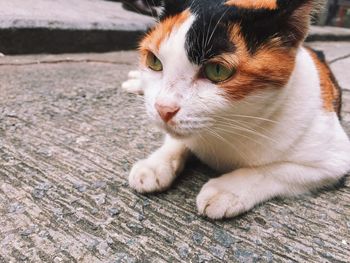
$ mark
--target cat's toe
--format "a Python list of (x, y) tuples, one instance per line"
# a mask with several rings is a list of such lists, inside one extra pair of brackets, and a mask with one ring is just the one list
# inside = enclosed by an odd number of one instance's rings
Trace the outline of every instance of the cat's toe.
[(129, 79), (139, 79), (141, 76), (141, 72), (137, 70), (131, 70), (133, 71), (129, 71), (128, 76)]
[(122, 83), (122, 87), (125, 91), (136, 94), (143, 95), (143, 91), (142, 84), (140, 79), (128, 79), (128, 80)]
[(152, 161), (146, 159), (138, 162), (133, 167), (130, 173), (129, 178), (129, 185), (138, 192), (143, 193), (158, 192), (166, 190), (171, 184), (173, 180), (174, 176), (174, 172), (173, 172), (170, 164), (157, 164)]
[(246, 211), (245, 207), (239, 196), (238, 196), (233, 193), (220, 189), (213, 187), (207, 187), (205, 185), (197, 197), (197, 207), (200, 214), (208, 217), (212, 219), (217, 219), (228, 218), (233, 217)]

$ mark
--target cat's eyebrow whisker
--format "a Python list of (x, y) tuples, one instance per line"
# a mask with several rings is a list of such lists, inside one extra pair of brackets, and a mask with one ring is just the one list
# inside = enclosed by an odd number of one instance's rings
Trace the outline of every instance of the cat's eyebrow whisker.
[(215, 26), (210, 37), (208, 41), (209, 44), (211, 40), (216, 31), (216, 30), (218, 27), (218, 26), (226, 14), (229, 10), (229, 8), (227, 8), (223, 13), (218, 21)]
[(213, 46), (212, 44), (210, 48), (210, 50), (209, 48), (206, 52), (206, 56), (211, 57), (210, 54), (211, 50), (212, 52)]
[[(205, 35), (203, 31), (202, 35), (202, 39), (201, 42), (202, 54), (205, 48), (204, 44), (205, 46)], [(205, 28), (205, 18), (203, 15), (203, 28)]]
[[(199, 45), (197, 32), (195, 31), (193, 27), (191, 27), (192, 32), (194, 33), (195, 37), (197, 40), (197, 45)], [(193, 47), (192, 49), (191, 47), (191, 56), (194, 57), (194, 52), (193, 54), (194, 50)]]
[(213, 12), (210, 19), (207, 32), (205, 37), (206, 37), (205, 43), (204, 46), (205, 48), (208, 44), (209, 35), (212, 21), (214, 16), (214, 12)]

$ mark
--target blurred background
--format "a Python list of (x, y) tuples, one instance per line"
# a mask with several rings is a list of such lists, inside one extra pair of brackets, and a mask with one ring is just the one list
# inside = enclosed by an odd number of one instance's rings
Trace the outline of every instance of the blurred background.
[[(62, 53), (101, 52), (134, 49), (140, 37), (154, 22), (154, 18), (160, 11), (160, 0), (28, 0), (0, 0), (0, 52), (4, 54), (29, 54), (48, 53), (55, 54)], [(322, 12), (313, 19), (313, 25), (308, 40), (312, 41), (323, 40), (350, 40), (350, 0), (328, 0), (326, 5)]]
[(318, 20), (315, 20), (316, 24), (323, 25), (327, 25), (343, 27), (350, 27), (350, 0), (328, 0), (325, 8), (323, 12), (320, 16)]

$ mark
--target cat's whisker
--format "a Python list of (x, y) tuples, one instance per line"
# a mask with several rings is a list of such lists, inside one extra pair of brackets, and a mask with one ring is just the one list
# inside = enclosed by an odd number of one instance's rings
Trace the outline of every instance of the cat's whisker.
[[(226, 118), (222, 116), (217, 115), (215, 121), (215, 122), (223, 127), (229, 128), (228, 129), (228, 130), (231, 128), (251, 133), (255, 135), (266, 139), (271, 141), (275, 143), (279, 143), (278, 142), (266, 135), (261, 133), (256, 130), (246, 127), (238, 126), (231, 122), (235, 120), (232, 120), (232, 118)], [(204, 103), (204, 108), (207, 107)], [(220, 119), (224, 119), (222, 121), (218, 120)], [(261, 119), (260, 117), (259, 119)]]
[(203, 145), (209, 146), (209, 150), (212, 152), (212, 156), (214, 156), (215, 157), (216, 167), (219, 167), (219, 161), (216, 153), (215, 152), (214, 146), (210, 143), (208, 143), (208, 139), (207, 141), (204, 136), (203, 136), (199, 133), (198, 135), (200, 139), (201, 140), (203, 141)]
[(236, 117), (244, 118), (248, 119), (252, 119), (264, 121), (277, 124), (280, 122), (273, 120), (261, 117), (255, 116), (246, 115), (236, 114), (229, 114), (229, 116)]
[(275, 143), (279, 143), (277, 141), (265, 135), (254, 130), (249, 129), (238, 126), (232, 125), (233, 124), (228, 125), (225, 123), (219, 123), (218, 127), (215, 127), (215, 129), (220, 129), (220, 127), (225, 128), (220, 130), (227, 132), (228, 134), (232, 128), (233, 129), (249, 133), (253, 134), (260, 137), (268, 140)]
[[(236, 146), (234, 145), (226, 139), (219, 134), (213, 130), (209, 128), (207, 128), (207, 131), (215, 137), (220, 140), (226, 143), (236, 152), (237, 152), (246, 163), (249, 163), (249, 158), (247, 158), (247, 156), (240, 151), (236, 151)], [(243, 145), (238, 139), (237, 142), (243, 147), (244, 147), (244, 143)]]
[[(212, 130), (208, 129), (208, 132), (218, 139), (224, 141), (224, 142), (229, 144), (233, 149), (236, 149), (235, 145), (234, 145), (225, 139), (221, 136), (216, 133)], [(235, 141), (239, 143), (240, 147), (241, 147), (246, 150), (244, 152), (249, 152), (250, 155), (254, 155), (256, 158), (258, 154), (251, 150), (252, 149), (247, 149), (247, 148), (244, 143), (243, 143), (239, 140), (236, 139)], [(249, 163), (249, 157), (248, 159), (246, 155), (242, 156), (242, 152), (238, 151), (238, 153), (242, 158), (244, 161)], [(232, 130), (229, 132), (235, 135), (243, 137), (242, 134), (233, 132)], [(247, 136), (244, 136), (245, 138), (250, 139), (252, 139)], [(264, 166), (260, 168), (263, 170), (265, 170)], [(252, 166), (248, 164), (248, 168)]]
[(220, 121), (226, 124), (230, 124), (231, 123), (236, 124), (245, 128), (251, 129), (257, 132), (259, 132), (256, 130), (252, 128), (255, 127), (271, 135), (274, 135), (273, 130), (267, 128), (262, 126), (263, 125), (256, 125), (252, 126), (250, 122), (239, 120), (235, 120), (231, 118), (219, 118), (223, 120)]
[(218, 27), (218, 26), (226, 14), (229, 10), (228, 7), (223, 13), (216, 24), (208, 41), (209, 44), (210, 42), (212, 39), (212, 38), (214, 35)]
[(205, 44), (204, 42), (204, 47), (206, 47), (208, 43), (209, 35), (212, 21), (214, 16), (214, 12), (213, 12), (210, 19), (207, 32), (205, 38), (206, 36)]
[[(270, 3), (251, 1), (184, 1), (163, 2), (165, 8), (161, 22), (145, 37), (140, 46), (141, 68), (147, 69), (140, 76), (140, 83), (134, 87), (145, 87), (145, 97), (129, 99), (136, 104), (136, 113), (127, 121), (134, 122), (144, 117), (138, 114), (149, 114), (150, 122), (143, 120), (140, 125), (153, 125), (168, 134), (161, 148), (147, 158), (135, 164), (130, 173), (129, 185), (140, 193), (159, 192), (169, 188), (175, 177), (183, 169), (186, 160), (191, 152), (211, 167), (223, 171), (223, 175), (210, 181), (204, 185), (196, 200), (199, 213), (214, 219), (238, 215), (271, 198), (284, 195), (292, 196), (334, 183), (350, 169), (350, 142), (337, 118), (341, 100), (341, 94), (325, 63), (310, 49), (302, 46), (308, 27), (311, 2), (304, 1), (292, 6), (275, 1)], [(144, 4), (145, 9), (152, 9), (151, 4), (153, 0)], [(131, 110), (122, 108), (125, 113)], [(284, 27), (276, 27), (282, 23)], [(153, 87), (148, 89), (147, 84)]]
[[(272, 130), (265, 127), (259, 123), (252, 122), (251, 119), (246, 119), (244, 120), (232, 118), (231, 116), (229, 117), (225, 117), (224, 115), (220, 116), (221, 115), (215, 115), (215, 119), (222, 121), (225, 121), (225, 123), (232, 123), (232, 122), (245, 127), (249, 128), (258, 127), (258, 128), (266, 131), (267, 132), (271, 132)], [(268, 127), (273, 127), (271, 126), (276, 124), (275, 123), (267, 122)]]

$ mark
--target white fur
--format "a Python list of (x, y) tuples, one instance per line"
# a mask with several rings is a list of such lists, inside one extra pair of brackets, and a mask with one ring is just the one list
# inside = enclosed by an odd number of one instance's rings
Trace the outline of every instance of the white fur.
[(134, 70), (136, 71), (130, 71), (128, 75), (128, 80), (122, 83), (122, 88), (128, 92), (136, 94), (143, 95), (144, 91), (142, 85), (141, 78), (142, 80), (142, 74), (140, 71)]
[[(139, 192), (161, 191), (168, 188), (176, 176), (182, 169), (189, 150), (197, 156), (205, 163), (218, 170), (225, 172), (223, 176), (211, 180), (204, 185), (197, 198), (197, 205), (199, 213), (215, 219), (234, 216), (250, 209), (259, 203), (276, 196), (293, 196), (334, 183), (350, 170), (350, 142), (334, 112), (328, 112), (323, 108), (318, 74), (312, 58), (304, 48), (300, 48), (297, 55), (295, 68), (288, 84), (280, 90), (269, 89), (253, 94), (238, 102), (229, 102), (217, 86), (205, 80), (193, 80), (198, 68), (188, 61), (184, 47), (185, 35), (194, 20), (192, 16), (162, 44), (158, 56), (163, 64), (164, 72), (154, 72), (143, 68), (137, 78), (142, 84), (148, 113), (155, 124), (167, 131), (173, 138), (167, 136), (164, 145), (147, 159), (136, 164), (130, 173), (129, 184)], [(182, 109), (174, 116), (172, 124), (167, 125), (160, 119), (154, 105), (158, 100), (167, 101), (176, 100)]]
[(129, 185), (138, 191), (142, 193), (163, 191), (169, 187), (178, 173), (182, 171), (186, 160), (189, 154), (189, 150), (182, 144), (168, 136), (167, 135), (164, 145), (146, 159), (138, 162), (134, 165), (130, 173), (129, 180)]

